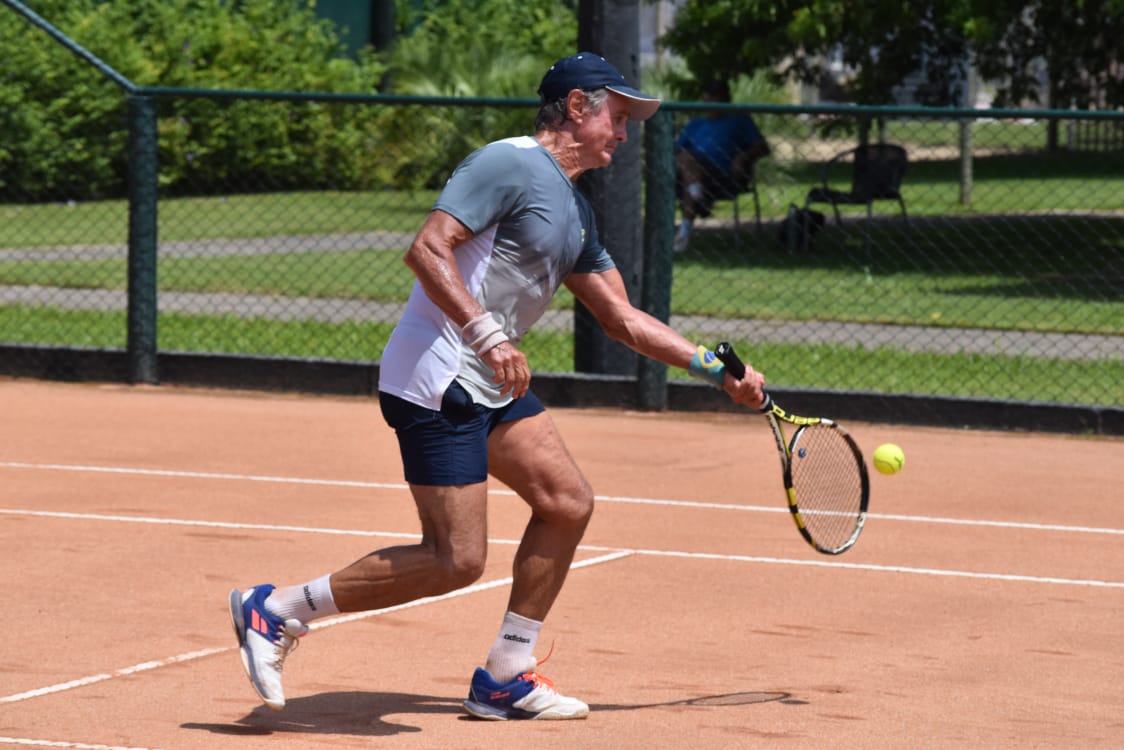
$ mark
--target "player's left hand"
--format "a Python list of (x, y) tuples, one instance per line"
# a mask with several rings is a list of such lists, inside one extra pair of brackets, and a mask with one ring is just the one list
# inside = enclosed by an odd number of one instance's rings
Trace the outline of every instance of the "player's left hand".
[(734, 401), (755, 410), (759, 410), (764, 405), (765, 395), (765, 377), (746, 363), (744, 376), (740, 380), (734, 377), (727, 367), (723, 388)]

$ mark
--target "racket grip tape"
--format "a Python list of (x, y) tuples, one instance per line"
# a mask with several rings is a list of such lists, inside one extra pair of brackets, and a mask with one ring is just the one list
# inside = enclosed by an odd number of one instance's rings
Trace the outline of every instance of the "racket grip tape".
[(717, 345), (714, 351), (716, 356), (727, 368), (736, 379), (740, 379), (744, 377), (745, 371), (745, 366), (733, 349), (732, 345), (728, 342), (723, 341)]
[[(745, 374), (745, 365), (734, 351), (732, 345), (728, 342), (723, 341), (718, 344), (714, 351), (715, 355), (726, 367), (733, 376), (739, 380), (743, 378)], [(767, 393), (764, 393), (764, 400), (762, 406), (757, 410), (763, 413), (768, 413), (772, 411), (773, 404), (771, 396)]]

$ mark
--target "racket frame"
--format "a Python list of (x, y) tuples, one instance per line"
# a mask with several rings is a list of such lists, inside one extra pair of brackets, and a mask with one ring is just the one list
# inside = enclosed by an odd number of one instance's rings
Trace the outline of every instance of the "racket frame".
[[(839, 555), (852, 547), (857, 541), (865, 524), (869, 504), (870, 488), (869, 476), (861, 449), (851, 435), (839, 423), (827, 418), (799, 416), (789, 412), (779, 406), (767, 392), (764, 403), (759, 411), (765, 414), (772, 430), (782, 465), (782, 473), (788, 509), (803, 539), (816, 551), (829, 555)], [(843, 544), (836, 546), (826, 546), (813, 538), (802, 515), (794, 487), (792, 454), (804, 431), (812, 425), (820, 425), (835, 430), (842, 437), (854, 456), (860, 479), (861, 492), (859, 508), (851, 534)], [(715, 349), (715, 354), (738, 379), (744, 376), (745, 367), (728, 342), (722, 342)], [(791, 439), (786, 438), (781, 421), (796, 427)]]
[[(861, 450), (852, 436), (840, 425), (831, 419), (816, 417), (805, 417), (792, 414), (783, 409), (770, 398), (767, 403), (769, 411), (765, 412), (774, 436), (781, 462), (783, 479), (788, 509), (801, 535), (808, 544), (818, 552), (829, 555), (838, 555), (851, 548), (857, 541), (865, 524), (869, 504), (870, 486), (869, 477)], [(817, 541), (810, 532), (801, 512), (794, 485), (792, 456), (804, 431), (813, 424), (833, 429), (842, 437), (854, 456), (859, 473), (861, 488), (860, 505), (851, 534), (841, 545), (827, 546)], [(797, 426), (790, 439), (786, 439), (781, 421)]]

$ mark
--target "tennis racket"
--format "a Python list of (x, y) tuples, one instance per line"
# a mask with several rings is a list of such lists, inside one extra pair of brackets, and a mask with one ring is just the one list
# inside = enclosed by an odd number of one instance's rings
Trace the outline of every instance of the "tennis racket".
[[(869, 501), (869, 479), (863, 455), (856, 442), (844, 428), (830, 419), (798, 416), (789, 413), (775, 403), (769, 394), (765, 394), (765, 402), (760, 410), (769, 420), (780, 456), (789, 510), (803, 538), (816, 550), (824, 554), (839, 555), (854, 545), (864, 527)], [(745, 367), (728, 342), (721, 342), (714, 352), (736, 378), (744, 377)], [(795, 426), (791, 439), (787, 441), (781, 422)]]

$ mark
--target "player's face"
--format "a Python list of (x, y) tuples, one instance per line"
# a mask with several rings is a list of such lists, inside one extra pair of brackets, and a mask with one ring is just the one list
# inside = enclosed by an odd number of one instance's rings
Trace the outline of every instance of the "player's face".
[(628, 138), (627, 127), (630, 106), (628, 99), (613, 92), (609, 92), (608, 97), (599, 109), (586, 112), (583, 117), (580, 129), (580, 139), (583, 144), (583, 155), (586, 168), (595, 168), (607, 166), (611, 161), (616, 148)]

